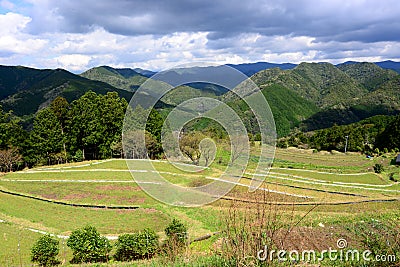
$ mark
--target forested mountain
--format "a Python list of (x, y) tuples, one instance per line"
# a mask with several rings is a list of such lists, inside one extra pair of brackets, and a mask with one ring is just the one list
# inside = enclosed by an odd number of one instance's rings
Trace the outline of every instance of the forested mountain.
[[(278, 68), (282, 70), (286, 70), (295, 68), (298, 64), (288, 63), (280, 63), (259, 62), (254, 63), (231, 64), (226, 64), (240, 71), (249, 76), (251, 76), (260, 71), (273, 68)], [(389, 61), (376, 62), (372, 63), (384, 69), (393, 70), (400, 73), (400, 62), (396, 62), (388, 60)], [(356, 64), (361, 62), (347, 61), (349, 62), (342, 63), (335, 66), (351, 64)]]
[(375, 90), (386, 82), (397, 77), (399, 75), (395, 71), (391, 70), (384, 69), (376, 65), (376, 64), (364, 62), (365, 63), (343, 64), (338, 66), (338, 68), (365, 87), (369, 91)]
[(100, 67), (96, 67), (86, 71), (80, 75), (91, 80), (101, 81), (109, 84), (117, 88), (126, 90), (131, 91), (135, 91), (145, 80), (146, 82), (147, 77), (136, 71), (132, 69), (127, 68), (119, 69), (106, 66), (102, 66)]
[(395, 62), (390, 60), (386, 60), (388, 61), (376, 62), (375, 64), (382, 68), (386, 69), (390, 69), (396, 71), (398, 73), (400, 73), (400, 62)]
[(48, 106), (57, 96), (63, 96), (69, 101), (73, 101), (81, 96), (86, 92), (90, 90), (100, 94), (105, 94), (113, 91), (118, 92), (119, 96), (123, 97), (129, 101), (131, 93), (114, 87), (107, 83), (87, 79), (71, 73), (65, 70), (59, 69), (52, 70), (48, 69), (42, 70), (18, 66), (17, 67), (9, 66), (0, 66), (0, 104), (4, 110), (13, 110), (14, 114), (21, 116), (24, 115), (29, 115), (37, 112), (40, 108)]
[(251, 77), (261, 88), (272, 85), (277, 84), (297, 93), (304, 98), (316, 104), (321, 109), (307, 119), (302, 122), (302, 128), (306, 130), (320, 129), (330, 127), (335, 124), (341, 125), (355, 122), (375, 115), (396, 114), (400, 112), (400, 75), (392, 71), (382, 69), (374, 64), (366, 63), (358, 63), (341, 65), (337, 67), (328, 63), (302, 63), (293, 69), (284, 71), (277, 69), (264, 70)]
[[(252, 64), (230, 65), (238, 69), (249, 72), (262, 68), (269, 68), (254, 74), (251, 78), (262, 90), (268, 101), (274, 114), (279, 135), (285, 135), (295, 128), (306, 130), (320, 129), (330, 127), (335, 124), (341, 125), (356, 122), (375, 115), (396, 114), (400, 112), (400, 75), (394, 71), (382, 68), (372, 63), (365, 63), (347, 62), (336, 66), (326, 63), (276, 64), (261, 62)], [(20, 116), (33, 114), (41, 108), (48, 106), (50, 102), (58, 96), (62, 96), (71, 102), (90, 90), (102, 94), (110, 91), (114, 91), (129, 101), (132, 94), (153, 72), (140, 69), (119, 69), (106, 66), (97, 67), (84, 72), (79, 76), (61, 69), (51, 70), (41, 70), (23, 67), (0, 66), (0, 103), (4, 110), (13, 110), (15, 114)], [(227, 88), (206, 83), (197, 82), (178, 87), (163, 97), (157, 107), (172, 107), (190, 98), (202, 96), (219, 98), (225, 102), (240, 105), (232, 95)], [(217, 74), (223, 74), (223, 67), (208, 67), (191, 69), (193, 75), (199, 76), (212, 70)], [(183, 70), (165, 72), (160, 77), (179, 81)], [(384, 62), (387, 66), (396, 67), (398, 62)]]
[[(313, 102), (302, 97), (296, 92), (278, 83), (275, 83), (261, 86), (261, 90), (269, 105), (273, 114), (276, 126), (277, 133), (279, 137), (289, 134), (292, 129), (299, 127), (300, 123), (320, 110)], [(228, 105), (235, 109), (235, 111), (239, 113), (241, 118), (244, 118), (245, 123), (247, 122), (246, 126), (254, 135), (258, 130), (257, 125), (249, 108), (244, 101), (235, 97), (228, 93), (223, 100), (228, 103)]]
[(364, 94), (368, 91), (359, 85), (356, 81), (337, 68), (333, 65), (328, 63), (302, 63), (292, 70), (283, 71), (274, 69), (262, 71), (256, 74), (251, 78), (260, 86), (267, 86), (273, 84), (279, 84), (298, 93), (301, 96), (313, 102), (321, 108), (328, 108), (336, 105), (348, 103), (352, 99)]
[[(156, 74), (149, 71), (141, 69), (131, 69), (127, 68), (121, 69), (104, 66), (93, 68), (81, 74), (81, 76), (90, 79), (107, 83), (117, 88), (129, 91), (134, 92), (149, 78), (144, 75), (145, 74), (149, 76)], [(162, 104), (158, 106), (165, 106), (163, 103), (174, 106), (179, 104), (186, 100), (196, 97), (215, 97), (226, 93), (228, 89), (215, 85), (200, 82), (196, 82), (176, 87), (172, 90), (161, 99)], [(164, 79), (177, 78), (178, 80), (181, 74), (174, 71), (170, 71), (159, 75), (157, 78)]]
[(296, 64), (288, 63), (283, 63), (279, 64), (266, 62), (258, 62), (256, 63), (233, 64), (228, 64), (226, 65), (234, 68), (242, 72), (249, 77), (260, 71), (273, 68), (278, 68), (284, 70), (292, 69), (296, 67), (297, 66)]
[[(24, 163), (29, 166), (85, 159), (107, 158), (116, 155), (122, 156), (121, 133), (126, 108), (131, 97), (138, 86), (149, 78), (132, 69), (115, 69), (108, 67), (100, 67), (89, 70), (83, 74), (86, 78), (61, 69), (51, 70), (41, 70), (23, 67), (0, 66), (0, 151), (13, 157), (19, 167), (0, 166), (7, 170), (22, 168)], [(400, 75), (394, 71), (383, 69), (372, 63), (348, 63), (337, 66), (327, 63), (301, 63), (294, 68), (283, 70), (279, 68), (266, 69), (250, 77), (260, 88), (268, 102), (275, 119), (278, 137), (287, 136), (279, 141), (280, 146), (296, 145), (329, 150), (344, 150), (345, 137), (349, 136), (348, 150), (352, 151), (375, 152), (384, 149), (397, 149), (399, 142), (399, 117), (391, 116), (400, 113)], [(259, 128), (252, 112), (245, 102), (227, 88), (202, 82), (180, 84), (185, 70), (165, 72), (163, 78), (177, 86), (153, 105), (158, 83), (153, 81), (154, 87), (150, 87), (139, 100), (141, 108), (150, 111), (150, 126), (146, 128), (150, 142), (145, 144), (150, 148), (152, 158), (163, 157), (160, 145), (160, 128), (167, 113), (185, 101), (197, 97), (207, 97), (216, 98), (226, 103), (237, 112), (254, 139), (259, 138)], [(199, 119), (188, 124), (186, 129), (212, 133), (224, 139), (224, 133), (220, 126), (211, 120)], [(189, 69), (194, 77), (205, 74), (211, 70), (216, 75), (223, 75), (223, 67), (206, 67), (209, 69)], [(27, 121), (29, 126), (24, 129), (20, 119), (16, 115), (23, 118), (22, 122)], [(237, 81), (227, 79), (237, 85)]]

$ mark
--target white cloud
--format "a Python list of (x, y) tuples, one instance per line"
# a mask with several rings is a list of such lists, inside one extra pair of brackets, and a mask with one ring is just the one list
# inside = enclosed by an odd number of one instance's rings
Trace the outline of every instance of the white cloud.
[(0, 64), (25, 65), (42, 68), (54, 68), (61, 67), (77, 73), (98, 65), (108, 65), (116, 67), (138, 67), (154, 70), (160, 70), (184, 63), (195, 61), (219, 63), (240, 63), (260, 61), (280, 62), (325, 61), (336, 63), (348, 60), (399, 59), (400, 53), (398, 10), (392, 2), (360, 1), (322, 1), (316, 2), (300, 0), (295, 3), (291, 1), (266, 1), (252, 0), (246, 1), (234, 0), (228, 4), (222, 1), (214, 1), (208, 0), (193, 2), (151, 0), (152, 4), (147, 2), (118, 0), (110, 1), (97, 0), (95, 6), (91, 0), (70, 1), (66, 0), (26, 0), (22, 1), (0, 0), (0, 6), (13, 11), (0, 16)]
[(6, 35), (4, 36), (0, 36), (0, 50), (4, 52), (7, 52), (11, 54), (15, 53), (28, 55), (26, 54), (31, 54), (40, 50), (47, 44), (47, 40), (37, 39), (25, 39), (25, 40), (19, 37), (15, 36)]
[(288, 52), (277, 54), (279, 53), (267, 53), (262, 56), (263, 60), (268, 62), (285, 63), (289, 62), (292, 63), (297, 63), (315, 61), (316, 56), (318, 52), (314, 50), (311, 50), (307, 52)]
[(30, 54), (35, 52), (43, 48), (47, 44), (47, 40), (46, 40), (24, 33), (24, 30), (30, 21), (31, 23), (31, 18), (20, 14), (9, 12), (9, 13), (0, 15), (0, 50), (4, 53), (15, 54), (13, 53), (22, 54)]
[(9, 12), (5, 14), (0, 14), (0, 26), (1, 24), (0, 30), (0, 34), (4, 35), (5, 34), (17, 33), (24, 29), (28, 23), (32, 20), (30, 17), (24, 16), (23, 15), (11, 12)]
[(79, 54), (69, 54), (65, 55), (59, 56), (54, 59), (60, 67), (74, 71), (79, 71), (84, 69), (87, 68), (91, 58), (90, 56)]
[(106, 32), (104, 29), (98, 28), (93, 31), (89, 33), (85, 34), (53, 34), (52, 37), (57, 40), (54, 46), (53, 51), (59, 53), (75, 53), (88, 54), (107, 53), (120, 51), (129, 48), (124, 44), (122, 43), (125, 37), (113, 34)]

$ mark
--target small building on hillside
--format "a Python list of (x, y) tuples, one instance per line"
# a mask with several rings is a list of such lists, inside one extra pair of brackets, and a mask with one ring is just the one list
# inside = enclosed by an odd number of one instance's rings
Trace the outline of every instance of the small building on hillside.
[(394, 162), (398, 165), (400, 165), (400, 154), (399, 154), (396, 159), (396, 162)]

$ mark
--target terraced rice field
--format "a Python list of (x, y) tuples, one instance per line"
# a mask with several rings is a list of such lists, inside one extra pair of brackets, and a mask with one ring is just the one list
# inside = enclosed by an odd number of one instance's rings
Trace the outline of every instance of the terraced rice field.
[[(134, 171), (130, 172), (125, 161), (116, 159), (94, 162), (88, 162), (38, 168), (0, 176), (0, 233), (6, 249), (0, 252), (0, 265), (18, 265), (19, 260), (25, 264), (29, 264), (29, 255), (27, 251), (38, 235), (37, 231), (48, 232), (62, 237), (67, 236), (72, 230), (90, 224), (96, 226), (102, 234), (112, 237), (122, 233), (134, 232), (149, 227), (155, 229), (163, 237), (163, 229), (172, 218), (178, 217), (190, 226), (189, 231), (192, 239), (211, 232), (219, 230), (218, 219), (222, 211), (227, 208), (232, 200), (242, 201), (243, 206), (261, 201), (276, 205), (283, 210), (293, 210), (295, 216), (301, 217), (312, 208), (314, 212), (303, 223), (313, 225), (317, 222), (324, 221), (335, 222), (341, 218), (354, 218), (359, 214), (374, 214), (378, 209), (382, 215), (398, 212), (400, 193), (400, 185), (390, 181), (386, 175), (379, 175), (367, 170), (377, 161), (385, 161), (386, 159), (369, 160), (360, 155), (310, 153), (309, 151), (287, 150), (278, 149), (274, 166), (270, 171), (266, 170), (255, 174), (253, 168), (247, 168), (245, 174), (241, 179), (221, 177), (222, 168), (216, 165), (204, 170), (187, 164), (192, 171), (187, 173), (165, 161), (153, 161), (154, 170), (148, 168), (148, 162), (141, 160), (133, 160), (129, 163)], [(168, 182), (187, 187), (203, 185), (219, 179), (235, 185), (234, 189), (222, 199), (201, 208), (187, 208), (171, 207), (159, 202), (144, 192), (134, 179), (135, 175), (152, 175), (159, 172)], [(252, 178), (265, 180), (255, 193), (248, 192)], [(18, 238), (24, 241), (20, 248), (21, 259), (9, 256), (14, 254)], [(93, 205), (90, 207), (67, 206), (71, 205)], [(65, 256), (71, 252), (66, 248)]]

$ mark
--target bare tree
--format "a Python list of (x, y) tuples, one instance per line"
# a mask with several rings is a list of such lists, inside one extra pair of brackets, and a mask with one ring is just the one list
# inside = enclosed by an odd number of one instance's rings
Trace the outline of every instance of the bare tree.
[(212, 139), (208, 138), (206, 138), (200, 141), (199, 148), (201, 153), (201, 157), (204, 158), (205, 162), (205, 166), (209, 166), (209, 163), (215, 158), (216, 152), (216, 148), (215, 144)]
[(234, 163), (242, 154), (247, 152), (249, 148), (249, 144), (248, 137), (247, 135), (232, 135), (234, 136), (230, 136), (231, 142), (231, 163)]
[(130, 159), (134, 159), (134, 158), (138, 159), (145, 158), (146, 156), (145, 135), (143, 130), (131, 130), (133, 131), (129, 131), (125, 132), (123, 137), (124, 141), (124, 148), (123, 146), (125, 158)]
[(201, 155), (200, 144), (204, 136), (201, 133), (197, 132), (189, 132), (191, 133), (184, 134), (181, 138), (179, 144), (180, 144), (180, 148), (183, 154), (187, 156), (193, 163), (193, 164), (197, 165), (199, 164), (199, 160)]
[(9, 172), (13, 171), (14, 168), (16, 164), (22, 160), (22, 158), (17, 149), (15, 148), (9, 148), (11, 149), (4, 150), (0, 150), (0, 170), (2, 170), (6, 172), (11, 171)]

